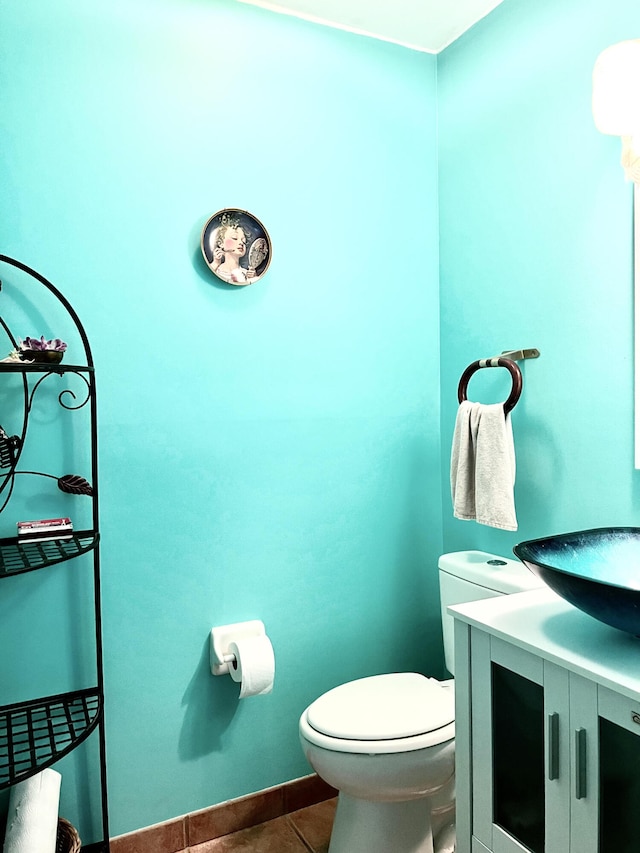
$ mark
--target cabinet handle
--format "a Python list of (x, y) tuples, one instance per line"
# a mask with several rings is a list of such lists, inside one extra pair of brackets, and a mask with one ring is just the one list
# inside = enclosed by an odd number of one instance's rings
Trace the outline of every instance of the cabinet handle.
[(587, 792), (587, 733), (585, 728), (575, 729), (575, 798), (578, 799), (586, 798)]
[(547, 767), (549, 780), (555, 780), (559, 778), (559, 714), (556, 712), (548, 714), (547, 723)]

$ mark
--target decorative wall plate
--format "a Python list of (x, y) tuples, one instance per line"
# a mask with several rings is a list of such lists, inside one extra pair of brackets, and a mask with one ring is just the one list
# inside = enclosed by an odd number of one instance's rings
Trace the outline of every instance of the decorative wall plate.
[(258, 281), (265, 273), (271, 261), (272, 248), (268, 233), (260, 221), (251, 214), (243, 210), (228, 208), (219, 211), (211, 216), (204, 227), (201, 238), (201, 249), (206, 262), (211, 270), (220, 280), (233, 285), (247, 285)]

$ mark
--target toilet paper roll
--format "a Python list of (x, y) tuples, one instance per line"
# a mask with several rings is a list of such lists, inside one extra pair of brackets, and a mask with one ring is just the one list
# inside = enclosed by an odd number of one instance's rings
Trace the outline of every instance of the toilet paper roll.
[(4, 843), (4, 853), (55, 853), (56, 845), (61, 774), (49, 768), (13, 786), (10, 792), (7, 825)]
[(235, 664), (230, 664), (229, 670), (233, 680), (241, 684), (240, 699), (250, 696), (269, 694), (273, 688), (275, 672), (275, 660), (272, 644), (266, 635), (238, 639), (238, 640), (229, 644), (229, 651), (235, 655)]

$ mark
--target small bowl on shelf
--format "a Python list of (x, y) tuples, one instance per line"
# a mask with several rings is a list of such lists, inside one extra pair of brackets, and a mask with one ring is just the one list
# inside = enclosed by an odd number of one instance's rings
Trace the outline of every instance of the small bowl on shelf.
[(20, 356), (23, 361), (30, 361), (38, 363), (53, 364), (57, 364), (61, 362), (65, 351), (50, 349), (39, 350), (31, 349), (20, 350)]

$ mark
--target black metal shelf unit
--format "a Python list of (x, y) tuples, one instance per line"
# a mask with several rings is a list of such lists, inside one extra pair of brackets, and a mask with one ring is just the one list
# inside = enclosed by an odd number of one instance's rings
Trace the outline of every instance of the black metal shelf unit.
[(57, 539), (39, 542), (21, 542), (17, 537), (0, 539), (0, 577), (18, 574), (39, 569), (61, 562), (72, 559), (97, 547), (100, 535), (95, 531), (80, 531), (74, 533), (69, 539)]
[[(103, 681), (98, 493), (96, 392), (93, 360), (87, 335), (74, 309), (58, 289), (39, 273), (19, 261), (0, 254), (0, 271), (3, 263), (25, 275), (30, 284), (33, 280), (46, 289), (62, 307), (84, 349), (86, 364), (49, 364), (15, 361), (0, 362), (0, 384), (3, 374), (18, 375), (18, 397), (22, 399), (23, 412), (22, 427), (11, 437), (0, 427), (0, 514), (11, 502), (16, 476), (20, 474), (48, 477), (56, 482), (62, 492), (78, 495), (91, 502), (91, 521), (88, 529), (77, 531), (67, 538), (56, 538), (43, 541), (22, 541), (16, 537), (0, 538), (0, 580), (64, 563), (71, 565), (74, 558), (90, 554), (93, 571), (93, 595), (95, 638), (95, 683), (81, 689), (7, 705), (0, 705), (0, 791), (9, 787), (51, 766), (78, 746), (95, 730), (98, 738), (99, 770), (102, 828), (102, 838), (82, 848), (93, 853), (108, 853), (109, 845)], [(88, 407), (90, 454), (90, 481), (76, 475), (55, 476), (47, 473), (19, 470), (19, 462), (25, 443), (34, 396), (45, 379), (52, 374), (78, 376), (86, 393), (79, 399), (72, 390), (65, 389), (57, 396), (60, 407), (72, 411)], [(18, 342), (0, 311), (0, 325), (12, 347), (16, 350)]]

